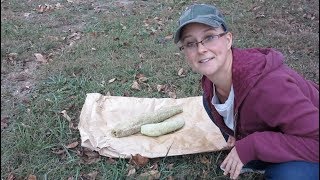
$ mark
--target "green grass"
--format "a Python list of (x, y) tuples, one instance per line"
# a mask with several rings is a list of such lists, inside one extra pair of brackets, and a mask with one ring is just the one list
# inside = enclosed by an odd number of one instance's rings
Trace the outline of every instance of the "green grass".
[[(80, 139), (79, 131), (69, 128), (69, 123), (60, 113), (65, 109), (75, 124), (79, 123), (79, 115), (87, 93), (97, 92), (103, 94), (111, 93), (111, 95), (122, 96), (166, 98), (168, 94), (157, 92), (156, 85), (165, 84), (175, 90), (178, 98), (201, 95), (200, 76), (192, 72), (171, 40), (166, 40), (165, 37), (174, 33), (179, 12), (193, 2), (185, 0), (147, 1), (121, 1), (95, 1), (91, 3), (79, 0), (72, 3), (65, 1), (9, 1), (3, 0), (1, 6), (1, 119), (8, 117), (8, 127), (1, 130), (1, 178), (6, 179), (10, 174), (19, 179), (26, 179), (31, 173), (41, 179), (85, 179), (90, 172), (98, 171), (97, 179), (133, 179), (145, 172), (149, 172), (156, 163), (162, 179), (172, 178), (177, 179), (228, 179), (218, 167), (227, 152), (214, 152), (153, 159), (144, 167), (136, 168), (136, 173), (130, 177), (125, 176), (132, 167), (128, 160), (120, 159), (114, 162), (106, 157), (100, 157), (100, 161), (90, 164), (82, 163), (84, 158), (79, 152), (84, 152), (79, 146), (74, 149), (66, 149), (66, 145)], [(238, 47), (275, 47), (286, 55), (288, 64), (309, 79), (318, 83), (319, 33), (319, 16), (318, 1), (251, 1), (215, 1), (225, 14), (231, 30), (234, 34), (234, 44)], [(137, 73), (143, 73), (148, 79), (149, 88), (144, 85), (139, 92), (130, 88)], [(35, 10), (38, 5), (50, 4), (54, 5), (59, 2), (63, 7), (39, 14)], [(51, 54), (51, 59), (46, 65), (35, 62), (34, 53), (42, 53), (46, 58)], [(265, 14), (264, 18), (256, 18), (257, 14), (251, 10), (254, 6), (261, 6), (260, 13)], [(240, 179), (258, 179), (262, 177), (257, 174), (243, 174)], [(180, 77), (176, 74), (181, 67), (187, 70), (187, 77)], [(22, 73), (30, 73), (23, 81), (13, 78)], [(65, 149), (66, 153), (59, 155), (53, 153), (53, 149)], [(10, 60), (9, 53), (18, 53), (17, 58)], [(118, 78), (114, 83), (107, 83), (111, 78)], [(201, 158), (206, 158), (209, 163), (202, 163)], [(304, 14), (311, 14), (310, 18), (303, 18)], [(75, 32), (80, 38), (70, 37)], [(24, 13), (31, 13), (28, 17), (24, 17)]]

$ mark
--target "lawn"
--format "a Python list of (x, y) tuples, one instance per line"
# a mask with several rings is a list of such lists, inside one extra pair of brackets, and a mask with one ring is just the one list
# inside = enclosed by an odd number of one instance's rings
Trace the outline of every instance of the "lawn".
[[(149, 98), (182, 98), (201, 95), (200, 76), (191, 71), (172, 39), (180, 12), (194, 2), (187, 0), (143, 0), (139, 1), (119, 0), (104, 1), (100, 0), (53, 0), (49, 1), (37, 0), (1, 0), (1, 179), (136, 179), (140, 178), (155, 179), (228, 179), (218, 167), (226, 155), (225, 151), (176, 156), (163, 158), (147, 159), (146, 163), (141, 164), (125, 159), (115, 159), (102, 156), (80, 146), (80, 136), (77, 126), (81, 109), (87, 93), (100, 93), (104, 95), (140, 97)], [(278, 1), (226, 0), (224, 1), (201, 1), (217, 5), (223, 12), (234, 36), (234, 46), (243, 48), (254, 47), (273, 47), (282, 52), (286, 57), (285, 63), (309, 79), (319, 84), (319, 0), (282, 0)], [(253, 173), (241, 174), (240, 179), (260, 179), (261, 175)], [(133, 82), (142, 77), (148, 78), (145, 83), (139, 83), (139, 91)], [(69, 123), (61, 112), (66, 112), (71, 119)], [(159, 91), (158, 87), (165, 87), (163, 91)]]

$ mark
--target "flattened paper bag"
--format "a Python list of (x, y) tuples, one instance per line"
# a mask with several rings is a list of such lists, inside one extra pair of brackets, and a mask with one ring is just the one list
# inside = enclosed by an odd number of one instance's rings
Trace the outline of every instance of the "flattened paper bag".
[[(139, 154), (146, 157), (152, 158), (168, 156), (172, 156), (205, 152), (219, 151), (226, 147), (226, 143), (219, 129), (210, 119), (206, 113), (202, 103), (202, 96), (177, 99), (167, 98), (142, 98), (132, 97), (110, 96), (104, 96), (98, 93), (89, 93), (82, 108), (78, 128), (80, 132), (82, 146), (97, 151), (100, 155), (115, 158), (129, 158), (133, 155)], [(184, 119), (185, 123), (184, 127), (175, 132), (157, 137), (151, 137), (145, 136), (139, 133), (130, 136), (118, 138), (112, 136), (111, 131), (117, 123), (125, 123), (130, 121), (134, 117), (138, 116), (143, 113), (155, 111), (163, 107), (175, 105), (182, 105), (183, 112), (171, 118), (180, 118)]]

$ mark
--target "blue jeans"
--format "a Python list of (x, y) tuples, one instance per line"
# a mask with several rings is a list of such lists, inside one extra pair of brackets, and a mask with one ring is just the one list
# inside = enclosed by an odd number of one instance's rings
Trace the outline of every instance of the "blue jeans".
[[(268, 180), (318, 180), (319, 178), (319, 162), (316, 163), (303, 161), (292, 161), (280, 163), (271, 163), (265, 162), (258, 160), (254, 160), (245, 164), (243, 168), (248, 168), (254, 170), (260, 171), (264, 171), (264, 178)], [(213, 120), (213, 118), (210, 111), (208, 103), (203, 99), (203, 104), (206, 111), (211, 120)], [(228, 135), (224, 132), (221, 130), (222, 134), (226, 141), (228, 140)]]

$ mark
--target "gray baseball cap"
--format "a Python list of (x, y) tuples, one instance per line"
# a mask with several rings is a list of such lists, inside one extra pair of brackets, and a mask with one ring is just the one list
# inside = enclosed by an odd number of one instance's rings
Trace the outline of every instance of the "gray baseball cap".
[(181, 31), (185, 25), (192, 23), (200, 23), (205, 24), (209, 26), (216, 27), (221, 27), (226, 31), (228, 30), (223, 16), (220, 12), (215, 6), (204, 4), (194, 4), (187, 8), (187, 10), (183, 12), (183, 13), (180, 18), (178, 23), (179, 27), (176, 31), (174, 38), (174, 43), (178, 43), (180, 39), (181, 33)]

